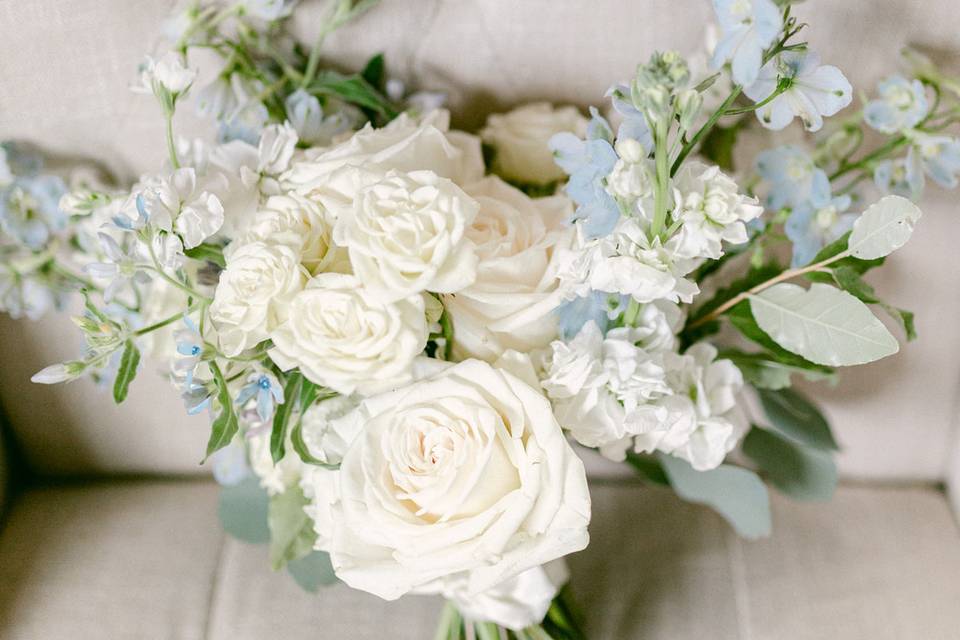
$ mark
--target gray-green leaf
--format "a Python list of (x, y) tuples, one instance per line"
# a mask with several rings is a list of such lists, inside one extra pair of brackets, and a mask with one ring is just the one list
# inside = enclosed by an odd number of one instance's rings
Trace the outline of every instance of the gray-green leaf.
[(869, 207), (855, 222), (848, 241), (847, 249), (854, 257), (865, 260), (876, 259), (887, 255), (904, 245), (912, 234), (914, 226), (921, 216), (921, 210), (908, 199), (893, 194), (881, 199)]
[(815, 283), (807, 290), (795, 284), (781, 283), (750, 297), (751, 310), (758, 326), (782, 347), (815, 363), (830, 366), (843, 366), (861, 364), (874, 361), (897, 352), (899, 348), (897, 341), (864, 304), (851, 294), (826, 284)]
[(783, 389), (778, 391), (758, 389), (758, 394), (765, 413), (772, 426), (784, 435), (805, 445), (818, 449), (835, 451), (839, 449), (828, 423), (819, 410), (796, 391), (789, 389)]
[(314, 593), (318, 591), (320, 586), (334, 584), (337, 580), (328, 553), (315, 550), (305, 556), (291, 561), (287, 565), (287, 570), (298, 584), (307, 592)]
[(834, 493), (837, 485), (837, 471), (830, 454), (805, 447), (772, 431), (753, 427), (744, 440), (742, 446), (744, 454), (753, 461), (775, 487), (787, 495), (798, 500), (826, 501), (830, 499)]
[(230, 535), (245, 542), (257, 544), (270, 542), (270, 531), (267, 524), (269, 499), (267, 493), (259, 484), (257, 479), (251, 477), (234, 486), (224, 486), (221, 490), (218, 511), (223, 528)]
[(671, 485), (679, 496), (685, 500), (709, 506), (720, 514), (742, 537), (753, 539), (769, 535), (771, 530), (771, 516), (767, 488), (756, 474), (746, 469), (725, 464), (711, 470), (702, 472), (696, 471), (684, 460), (660, 453), (659, 457)]
[(308, 503), (299, 487), (294, 485), (281, 494), (271, 497), (268, 512), (268, 520), (271, 537), (270, 546), (270, 561), (274, 570), (279, 570), (291, 561), (305, 556), (312, 551), (316, 536), (312, 521), (303, 509)]
[(137, 373), (137, 369), (140, 361), (140, 353), (133, 341), (128, 339), (125, 343), (119, 366), (114, 383), (113, 390), (113, 395), (114, 399), (117, 404), (121, 403), (126, 399), (130, 385)]

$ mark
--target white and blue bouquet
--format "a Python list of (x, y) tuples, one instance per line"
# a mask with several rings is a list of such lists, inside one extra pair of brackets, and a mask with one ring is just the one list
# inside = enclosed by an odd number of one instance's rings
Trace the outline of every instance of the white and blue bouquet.
[[(64, 179), (44, 170), (39, 154), (19, 143), (4, 143), (0, 167), (0, 309), (34, 319), (79, 291), (84, 310), (74, 318), (87, 343), (81, 357), (37, 372), (34, 382), (61, 383), (90, 374), (112, 385), (115, 402), (123, 402), (144, 356), (163, 365), (191, 413), (209, 412), (212, 427), (205, 455), (224, 488), (221, 510), (226, 528), (244, 539), (269, 542), (272, 562), (310, 589), (337, 579), (391, 601), (409, 593), (441, 594), (447, 601), (437, 638), (580, 638), (563, 557), (586, 547), (592, 507), (581, 455), (586, 447), (719, 512), (745, 537), (763, 536), (771, 529), (767, 484), (799, 499), (827, 499), (835, 486), (834, 437), (814, 405), (790, 387), (795, 380), (834, 380), (838, 369), (896, 354), (899, 342), (876, 315), (889, 316), (907, 339), (913, 338), (913, 315), (883, 301), (862, 276), (907, 242), (921, 213), (915, 204), (927, 178), (952, 189), (960, 172), (960, 142), (947, 132), (960, 118), (960, 86), (917, 52), (905, 51), (903, 75), (892, 75), (854, 110), (852, 88), (842, 72), (809, 50), (789, 0), (713, 0), (719, 35), (709, 54), (656, 53), (632, 77), (609, 88), (609, 109), (532, 104), (489, 118), (479, 135), (451, 129), (442, 94), (406, 91), (376, 55), (358, 74), (333, 71), (320, 64), (323, 37), (376, 4), (370, 0), (332, 0), (314, 48), (302, 47), (284, 30), (292, 2), (245, 0), (225, 4), (197, 3), (168, 21), (169, 52), (143, 63), (137, 89), (155, 97), (166, 124), (167, 164), (126, 187), (88, 170)], [(733, 170), (738, 140), (795, 122), (816, 136), (806, 143), (764, 150), (746, 169)], [(178, 139), (172, 117), (191, 97), (214, 124), (207, 140)], [(212, 81), (197, 88), (196, 53), (215, 63)]]

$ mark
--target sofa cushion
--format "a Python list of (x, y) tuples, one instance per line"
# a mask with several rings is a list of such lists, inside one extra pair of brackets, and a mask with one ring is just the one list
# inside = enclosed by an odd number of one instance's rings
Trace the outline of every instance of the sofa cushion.
[[(574, 593), (591, 639), (700, 640), (823, 640), (955, 640), (960, 623), (960, 536), (942, 494), (932, 488), (841, 487), (832, 504), (798, 504), (774, 498), (775, 534), (769, 539), (748, 543), (737, 538), (720, 518), (705, 509), (680, 502), (669, 492), (628, 483), (598, 483), (593, 486), (594, 512), (589, 549), (570, 557)], [(17, 501), (0, 539), (0, 637), (8, 640), (134, 638), (234, 640), (338, 638), (416, 640), (431, 636), (441, 604), (437, 598), (411, 597), (389, 603), (338, 584), (313, 595), (303, 592), (287, 575), (270, 572), (265, 548), (223, 538), (215, 518), (217, 486), (200, 481), (120, 481), (30, 490)]]

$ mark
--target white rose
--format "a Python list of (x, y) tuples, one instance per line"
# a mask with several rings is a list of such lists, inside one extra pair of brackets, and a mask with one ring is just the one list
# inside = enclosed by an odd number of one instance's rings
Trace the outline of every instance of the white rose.
[(456, 334), (456, 352), (458, 356), (494, 360), (508, 348), (526, 352), (546, 346), (557, 335), (557, 320), (552, 312), (563, 300), (557, 276), (557, 261), (559, 250), (568, 246), (573, 238), (573, 229), (564, 224), (572, 212), (570, 202), (563, 196), (533, 199), (493, 175), (465, 189), (479, 204), (479, 212), (465, 235), (475, 244), (478, 257), (477, 278), (473, 284), (451, 295), (444, 296), (444, 304), (452, 318)]
[(382, 305), (363, 287), (359, 279), (353, 276), (333, 273), (323, 273), (313, 278), (304, 289), (292, 298), (287, 309), (288, 319), (269, 334), (274, 344), (268, 355), (283, 371), (298, 367), (307, 379), (343, 394), (359, 393), (364, 394), (377, 393), (410, 381), (413, 361), (424, 349), (428, 336), (423, 297), (416, 295)]
[(261, 135), (258, 147), (258, 170), (261, 174), (276, 175), (288, 169), (295, 152), (298, 139), (296, 132), (289, 122), (281, 124), (275, 124), (265, 127)]
[(506, 179), (522, 183), (545, 185), (565, 177), (565, 173), (554, 161), (553, 153), (548, 145), (550, 138), (557, 133), (568, 132), (583, 136), (588, 122), (575, 107), (569, 106), (555, 108), (548, 103), (542, 102), (521, 106), (505, 114), (490, 115), (481, 134), (482, 140), (494, 149), (493, 172)]
[(470, 598), (535, 567), (587, 546), (590, 502), (583, 466), (564, 437), (546, 399), (531, 385), (532, 366), (522, 378), (478, 360), (467, 360), (403, 389), (367, 399), (360, 408), (367, 426), (348, 451), (340, 469), (340, 491), (330, 552), (336, 574), (350, 586), (392, 600), (418, 588), (441, 591), (448, 580)]
[(340, 215), (334, 228), (334, 241), (347, 249), (354, 272), (371, 294), (386, 303), (425, 291), (444, 293), (455, 292), (471, 284), (475, 279), (477, 258), (472, 244), (464, 234), (476, 215), (479, 205), (452, 182), (429, 171), (406, 173), (391, 171), (384, 174), (366, 176), (366, 183), (354, 197), (349, 215)]
[[(563, 558), (529, 569), (506, 581), (481, 593), (471, 595), (467, 589), (467, 580), (448, 580), (439, 593), (455, 604), (462, 615), (467, 619), (479, 622), (491, 622), (510, 629), (517, 630), (541, 623), (560, 589), (569, 579), (569, 571)], [(428, 590), (421, 590), (420, 593), (435, 593)]]
[(234, 242), (227, 246), (224, 252), (228, 260), (237, 247), (256, 241), (289, 246), (299, 254), (301, 263), (312, 275), (329, 270), (350, 270), (345, 250), (334, 245), (332, 239), (332, 224), (318, 205), (305, 197), (294, 194), (270, 197), (252, 222)]
[(418, 120), (403, 113), (384, 128), (366, 127), (341, 144), (296, 163), (280, 180), (285, 188), (295, 190), (323, 203), (330, 186), (329, 177), (334, 171), (348, 167), (384, 172), (391, 170), (407, 172), (422, 170), (429, 170), (460, 185), (471, 183), (483, 177), (485, 171), (479, 138), (459, 131), (449, 131), (449, 113), (437, 110)]
[(241, 246), (232, 251), (225, 269), (221, 274), (209, 311), (211, 319), (218, 332), (221, 350), (228, 356), (235, 356), (267, 339), (273, 329), (286, 319), (291, 299), (304, 287), (308, 274), (301, 265), (299, 254), (288, 246), (255, 241)]
[(269, 495), (277, 495), (283, 493), (300, 479), (301, 472), (306, 466), (300, 459), (297, 453), (291, 450), (291, 444), (287, 441), (287, 453), (277, 464), (273, 460), (270, 443), (271, 437), (271, 431), (268, 424), (255, 423), (252, 430), (246, 438), (249, 457), (250, 467), (259, 480), (261, 485)]

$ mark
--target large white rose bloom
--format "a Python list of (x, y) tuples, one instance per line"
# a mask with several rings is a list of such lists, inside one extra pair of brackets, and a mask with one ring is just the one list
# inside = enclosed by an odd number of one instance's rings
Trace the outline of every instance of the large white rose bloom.
[(557, 336), (557, 320), (552, 312), (564, 299), (558, 288), (557, 268), (559, 252), (572, 242), (574, 231), (564, 223), (573, 211), (569, 200), (562, 196), (533, 199), (493, 175), (465, 189), (480, 204), (479, 212), (465, 235), (475, 244), (478, 260), (476, 282), (454, 294), (444, 296), (444, 305), (452, 317), (456, 334), (455, 353), (461, 357), (473, 357), (493, 361), (507, 349), (529, 352), (546, 346)]
[(220, 346), (225, 356), (235, 356), (267, 339), (275, 328), (286, 319), (289, 305), (294, 295), (301, 291), (308, 277), (306, 270), (301, 265), (299, 252), (286, 245), (254, 241), (233, 249), (218, 283), (209, 311), (211, 320), (218, 331)]
[(503, 178), (520, 183), (545, 185), (564, 178), (566, 173), (554, 162), (553, 154), (548, 144), (551, 137), (557, 133), (568, 132), (582, 137), (586, 133), (587, 121), (576, 108), (571, 106), (555, 107), (545, 101), (521, 106), (505, 114), (490, 114), (481, 135), (483, 141), (491, 146), (494, 151), (492, 171)]
[[(393, 600), (415, 589), (442, 593), (446, 584), (471, 597), (509, 581), (527, 570), (586, 547), (590, 502), (583, 465), (564, 437), (547, 401), (538, 390), (528, 359), (521, 377), (478, 360), (467, 360), (399, 390), (369, 398), (358, 408), (365, 430), (345, 454), (339, 473), (339, 501), (334, 507), (330, 553), (337, 575), (350, 586)], [(511, 359), (524, 362), (518, 353)]]
[(424, 302), (421, 295), (414, 295), (385, 305), (373, 298), (357, 277), (336, 273), (323, 273), (313, 278), (304, 289), (291, 299), (287, 311), (287, 320), (270, 334), (275, 346), (269, 351), (270, 358), (285, 371), (297, 367), (308, 380), (346, 395), (358, 392), (362, 394), (377, 393), (402, 385), (410, 380), (413, 361), (424, 349), (428, 336)]
[(342, 143), (331, 148), (307, 153), (305, 159), (293, 163), (293, 167), (281, 177), (281, 185), (288, 190), (294, 190), (325, 205), (328, 199), (352, 199), (353, 194), (343, 192), (330, 177), (335, 171), (348, 167), (383, 172), (390, 170), (405, 172), (428, 170), (459, 185), (471, 184), (483, 177), (485, 171), (479, 138), (462, 132), (449, 130), (449, 113), (438, 109), (418, 120), (404, 113), (384, 127), (376, 129), (369, 125)]
[(444, 293), (456, 292), (472, 283), (476, 276), (476, 257), (472, 243), (464, 234), (478, 211), (478, 204), (451, 181), (426, 170), (402, 173), (391, 170), (381, 175), (364, 174), (363, 185), (355, 195), (349, 212), (339, 215), (334, 231), (334, 241), (347, 249), (354, 272), (373, 296), (386, 303), (425, 291)]

